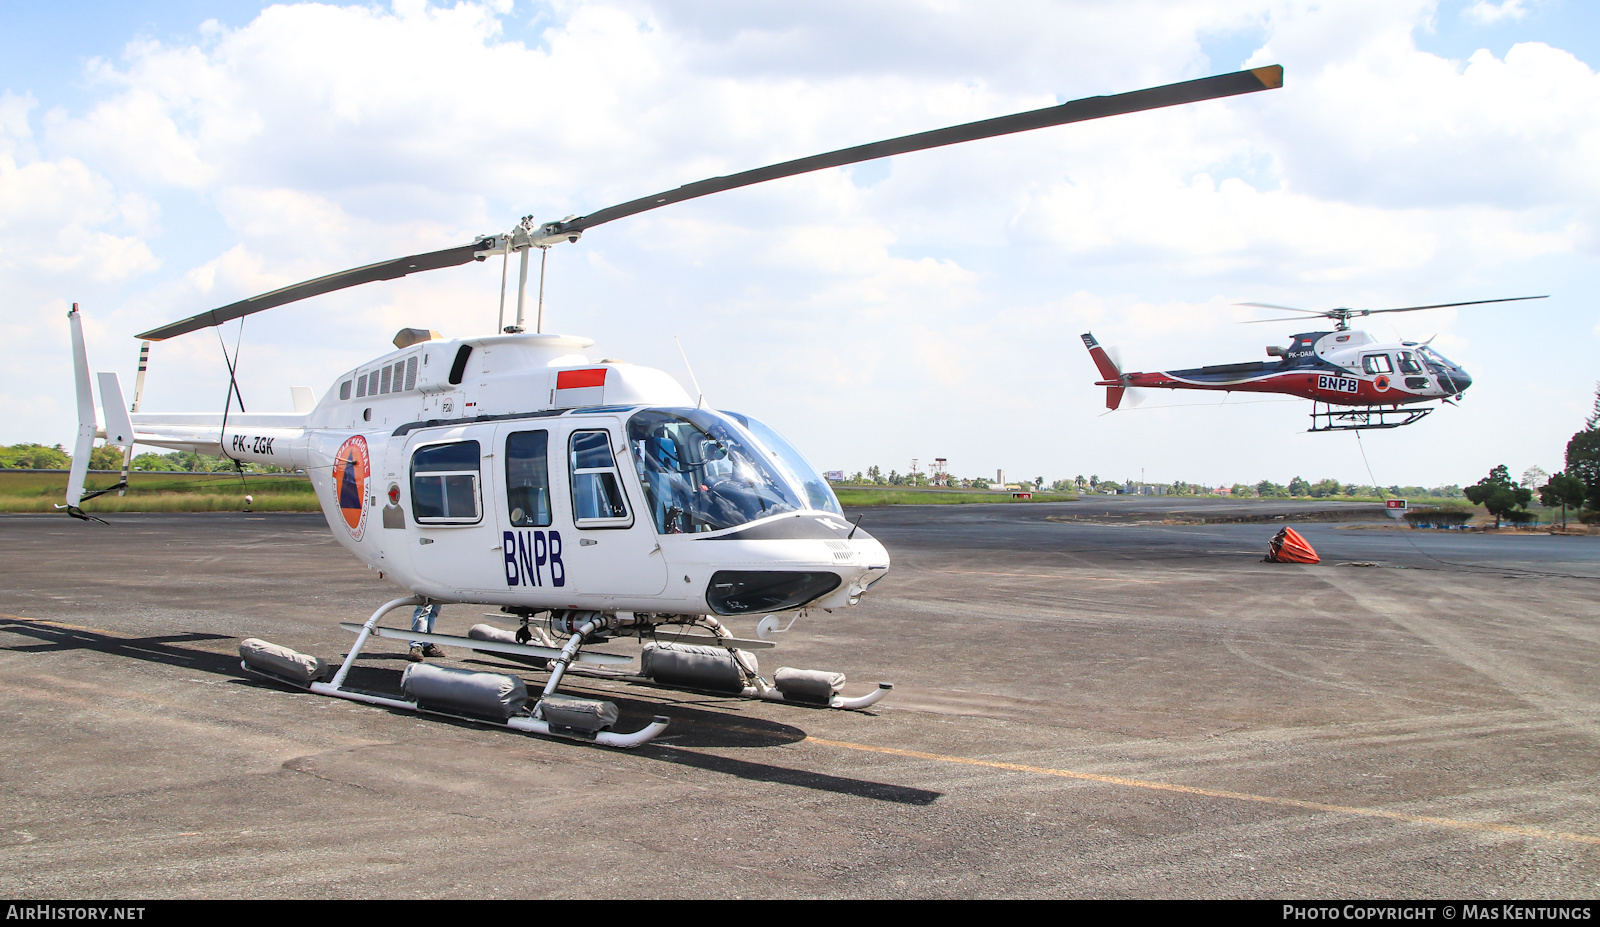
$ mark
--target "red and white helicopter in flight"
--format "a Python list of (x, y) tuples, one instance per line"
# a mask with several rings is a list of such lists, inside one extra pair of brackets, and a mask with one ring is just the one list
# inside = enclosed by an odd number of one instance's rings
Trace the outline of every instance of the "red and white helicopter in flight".
[[(391, 352), (340, 374), (318, 401), (308, 388), (294, 387), (295, 413), (267, 414), (231, 410), (234, 388), (222, 413), (156, 413), (139, 410), (145, 355), (130, 415), (114, 373), (98, 375), (105, 427), (97, 425), (79, 311), (71, 312), (79, 415), (77, 446), (64, 509), (83, 518), (85, 468), (96, 436), (130, 450), (135, 442), (305, 470), (333, 534), (352, 554), (408, 591), (372, 613), (336, 672), (317, 658), (254, 639), (240, 645), (244, 669), (321, 694), (384, 706), (474, 718), (519, 730), (621, 747), (638, 746), (665, 730), (665, 717), (629, 734), (615, 733), (616, 705), (557, 692), (572, 664), (632, 664), (633, 657), (585, 649), (623, 635), (646, 641), (634, 681), (842, 709), (864, 708), (886, 695), (887, 684), (859, 698), (844, 697), (842, 674), (781, 668), (768, 681), (750, 651), (770, 647), (778, 613), (853, 606), (891, 566), (884, 545), (848, 521), (825, 479), (779, 434), (751, 415), (708, 409), (662, 370), (584, 355), (591, 339), (542, 333), (542, 305), (534, 333), (524, 331), (530, 251), (573, 242), (594, 226), (677, 202), (778, 178), (951, 144), (1281, 87), (1282, 68), (1271, 66), (1111, 96), (1097, 97), (841, 150), (707, 180), (577, 217), (536, 225), (528, 217), (509, 233), (483, 236), (467, 244), (335, 273), (193, 316), (138, 336), (158, 341), (359, 284), (502, 257), (502, 301), (510, 254), (521, 255), (516, 322), (489, 336), (448, 339), (426, 330), (402, 329)], [(509, 655), (550, 669), (541, 692), (530, 698), (520, 677), (412, 664), (398, 697), (354, 688), (347, 677), (372, 635)], [(492, 605), (521, 625), (516, 633), (480, 624), (467, 638), (378, 626), (386, 613), (440, 603)], [(760, 617), (755, 640), (734, 639), (723, 620)]]
[(1107, 387), (1107, 410), (1117, 410), (1130, 389), (1158, 388), (1283, 394), (1313, 400), (1311, 432), (1401, 427), (1422, 419), (1437, 407), (1420, 405), (1433, 400), (1454, 403), (1473, 382), (1468, 373), (1424, 342), (1379, 342), (1363, 331), (1349, 329), (1349, 319), (1378, 314), (1546, 298), (1542, 295), (1373, 310), (1343, 308), (1315, 311), (1262, 303), (1244, 303), (1240, 305), (1303, 313), (1303, 317), (1259, 320), (1255, 322), (1298, 321), (1314, 316), (1335, 319), (1336, 330), (1295, 334), (1288, 347), (1267, 346), (1267, 354), (1278, 360), (1217, 365), (1157, 372), (1123, 372), (1115, 357), (1088, 332), (1081, 336), (1102, 378), (1095, 385)]

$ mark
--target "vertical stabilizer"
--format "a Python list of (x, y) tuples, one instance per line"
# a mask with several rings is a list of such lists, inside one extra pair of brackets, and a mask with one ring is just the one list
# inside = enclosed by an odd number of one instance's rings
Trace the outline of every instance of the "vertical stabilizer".
[(65, 499), (66, 509), (76, 508), (82, 500), (83, 490), (97, 426), (81, 318), (78, 307), (75, 302), (68, 316), (71, 331), (78, 418), (78, 427)]
[[(129, 408), (129, 412), (138, 412), (142, 400), (151, 342), (143, 341), (140, 349), (133, 401)], [(120, 483), (127, 484), (134, 448), (131, 441), (125, 448), (120, 478)], [(118, 491), (119, 496), (125, 495), (126, 487)]]
[(1117, 365), (1103, 347), (1099, 345), (1091, 333), (1084, 333), (1081, 337), (1103, 379), (1096, 385), (1105, 385), (1107, 389), (1106, 403), (1108, 410), (1116, 410), (1120, 405), (1126, 390), (1126, 382)]

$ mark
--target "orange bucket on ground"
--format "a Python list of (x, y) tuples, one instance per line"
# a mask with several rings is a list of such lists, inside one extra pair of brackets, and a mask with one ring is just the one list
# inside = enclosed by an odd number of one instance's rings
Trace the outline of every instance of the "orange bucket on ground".
[(1269, 541), (1269, 553), (1265, 559), (1270, 562), (1306, 563), (1311, 564), (1319, 563), (1320, 559), (1312, 547), (1300, 534), (1290, 527), (1284, 527)]

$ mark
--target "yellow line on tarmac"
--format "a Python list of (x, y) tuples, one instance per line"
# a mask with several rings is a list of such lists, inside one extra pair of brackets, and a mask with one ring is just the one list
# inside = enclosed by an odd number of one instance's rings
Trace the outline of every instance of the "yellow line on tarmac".
[(1124, 777), (1073, 771), (829, 740), (807, 736), (806, 741), (839, 748), (918, 759), (989, 768), (1138, 788), (1325, 812), (1394, 820), (1410, 823), (1595, 845), (1600, 845), (1600, 837), (1582, 834), (1552, 831), (1518, 825), (1468, 821), (1381, 809), (1338, 805), (1312, 801), (1173, 784)]

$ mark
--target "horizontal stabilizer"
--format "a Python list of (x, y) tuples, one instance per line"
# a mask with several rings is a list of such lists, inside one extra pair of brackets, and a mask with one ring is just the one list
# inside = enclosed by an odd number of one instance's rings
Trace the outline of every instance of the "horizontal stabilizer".
[(134, 443), (134, 430), (128, 410), (124, 403), (117, 375), (113, 372), (99, 372), (98, 377), (102, 411), (105, 417), (105, 436), (106, 444), (130, 448)]

